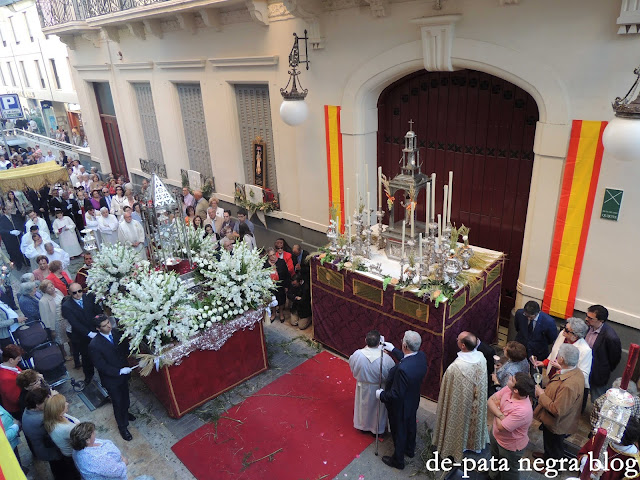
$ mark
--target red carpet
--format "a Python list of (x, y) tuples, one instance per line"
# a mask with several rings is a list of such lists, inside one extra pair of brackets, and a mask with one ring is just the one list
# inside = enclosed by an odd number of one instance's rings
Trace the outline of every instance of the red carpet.
[(223, 414), (218, 422), (217, 431), (213, 424), (207, 424), (178, 442), (171, 449), (198, 480), (255, 479), (273, 480), (333, 478), (374, 440), (371, 435), (361, 433), (353, 428), (353, 406), (355, 383), (347, 362), (327, 352), (322, 352)]

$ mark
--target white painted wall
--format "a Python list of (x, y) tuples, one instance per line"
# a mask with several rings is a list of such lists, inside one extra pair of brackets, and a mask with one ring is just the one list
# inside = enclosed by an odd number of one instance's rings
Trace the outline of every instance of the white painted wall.
[[(442, 14), (463, 14), (455, 29), (452, 64), (459, 68), (473, 68), (501, 76), (528, 90), (538, 102), (541, 116), (536, 135), (535, 160), (520, 279), (521, 303), (530, 298), (540, 299), (544, 289), (561, 178), (571, 119), (606, 120), (612, 117), (610, 102), (632, 84), (640, 36), (616, 34), (619, 1), (583, 0), (522, 0), (519, 5), (500, 6), (498, 0), (445, 0), (441, 11), (433, 11), (431, 2), (394, 3), (388, 6), (386, 18), (373, 18), (368, 7), (331, 11), (320, 16), (326, 48), (310, 52), (311, 71), (303, 71), (301, 81), (309, 91), (310, 118), (299, 128), (288, 127), (279, 119), (280, 89), (287, 83), (287, 60), (294, 31), (301, 34), (306, 25), (300, 20), (272, 21), (269, 27), (249, 22), (223, 26), (221, 31), (199, 27), (195, 34), (175, 29), (164, 33), (162, 40), (149, 35), (143, 42), (120, 28), (119, 43), (103, 41), (97, 46), (76, 36), (76, 49), (70, 53), (87, 133), (94, 140), (103, 137), (89, 81), (110, 80), (130, 172), (140, 173), (137, 159), (146, 155), (130, 81), (150, 80), (170, 183), (179, 183), (179, 169), (188, 166), (174, 82), (199, 81), (202, 87), (213, 169), (220, 198), (232, 200), (234, 181), (244, 182), (233, 83), (267, 83), (270, 88), (278, 182), (281, 195), (281, 216), (318, 230), (325, 229), (328, 213), (327, 178), (323, 105), (342, 105), (345, 186), (355, 193), (355, 174), (369, 164), (368, 184), (359, 186), (376, 192), (373, 170), (376, 163), (377, 97), (382, 89), (396, 79), (423, 67), (419, 27), (411, 19)], [(640, 305), (634, 301), (640, 262), (630, 246), (640, 233), (637, 185), (640, 178), (640, 165), (618, 163), (605, 153), (576, 306), (583, 310), (591, 303), (602, 303), (610, 307), (612, 320), (640, 327)], [(170, 68), (122, 69), (137, 63), (252, 56), (279, 55), (278, 66), (216, 68), (207, 62), (203, 68)], [(598, 219), (605, 186), (626, 190), (620, 219), (617, 223)], [(104, 145), (92, 141), (92, 153), (109, 169)]]

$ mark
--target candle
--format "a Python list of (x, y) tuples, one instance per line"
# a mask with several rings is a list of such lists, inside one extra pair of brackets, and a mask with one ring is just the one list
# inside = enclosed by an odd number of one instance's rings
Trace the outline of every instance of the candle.
[[(592, 440), (592, 449), (591, 458), (595, 460), (598, 459), (601, 450), (604, 444), (606, 438), (607, 432), (604, 428), (598, 428), (596, 434)], [(591, 463), (589, 460), (589, 456), (587, 456), (587, 461), (580, 475), (580, 480), (589, 480), (591, 477)]]
[(411, 239), (415, 238), (414, 237), (414, 213), (414, 202), (411, 202), (410, 211), (411, 215), (411, 219), (410, 223), (411, 227)]
[(453, 175), (453, 171), (449, 171), (449, 185), (448, 189), (447, 214), (447, 224), (451, 223), (451, 209), (452, 197)]
[(640, 351), (640, 346), (636, 344), (630, 344), (629, 351), (628, 360), (623, 374), (620, 388), (627, 391), (628, 385), (636, 365)]
[(438, 214), (438, 238), (441, 238), (442, 234), (442, 229), (441, 216), (442, 215)]
[(432, 172), (431, 179), (431, 206), (430, 204), (431, 209), (431, 213), (430, 215), (431, 221), (435, 221), (435, 201), (436, 179), (436, 174)]
[(443, 229), (446, 228), (447, 222), (447, 210), (448, 190), (448, 185), (445, 185), (444, 188), (443, 203), (442, 224)]
[(348, 219), (350, 219), (349, 202), (349, 193), (350, 191), (348, 187), (346, 189), (346, 199), (345, 217)]
[(402, 243), (401, 258), (404, 258), (405, 248), (405, 232), (406, 222), (407, 221), (403, 220), (402, 225)]
[(381, 211), (382, 209), (382, 167), (378, 167), (378, 210)]
[(421, 262), (422, 260), (423, 254), (422, 235), (423, 234), (419, 233), (419, 240), (418, 238), (419, 244), (419, 256)]
[(431, 184), (428, 183), (426, 187), (425, 204), (425, 234), (428, 235), (428, 228), (430, 221), (430, 208), (431, 188)]

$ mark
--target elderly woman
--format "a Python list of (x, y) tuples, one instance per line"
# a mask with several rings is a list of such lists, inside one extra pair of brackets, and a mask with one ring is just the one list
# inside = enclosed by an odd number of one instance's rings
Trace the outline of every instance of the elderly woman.
[(592, 351), (588, 344), (584, 338), (587, 333), (589, 328), (583, 319), (572, 317), (567, 320), (565, 327), (556, 340), (548, 357), (543, 361), (537, 361), (535, 365), (537, 367), (547, 366), (547, 375), (550, 379), (560, 368), (556, 360), (559, 348), (562, 344), (567, 343), (572, 344), (578, 348), (579, 352), (579, 358), (577, 366), (583, 373), (585, 380), (585, 393), (589, 388), (589, 378), (591, 370), (592, 358)]
[(20, 309), (27, 318), (27, 321), (37, 321), (41, 320), (39, 309), (39, 301), (36, 297), (36, 291), (37, 287), (35, 282), (26, 282), (20, 284), (20, 288), (18, 296), (18, 301)]
[(525, 345), (515, 341), (509, 341), (506, 345), (503, 351), (504, 355), (507, 360), (504, 364), (497, 369), (496, 373), (492, 374), (492, 378), (494, 385), (498, 388), (502, 388), (507, 385), (509, 378), (519, 372), (529, 373), (529, 363), (526, 357), (527, 354)]
[(58, 260), (55, 260), (50, 263), (49, 268), (51, 273), (46, 279), (51, 281), (55, 287), (65, 296), (69, 295), (67, 289), (72, 282), (67, 273), (63, 270), (62, 266), (62, 262)]
[(43, 375), (35, 370), (31, 369), (26, 369), (19, 373), (16, 379), (16, 384), (21, 390), (19, 401), (20, 411), (23, 412), (26, 407), (26, 396), (29, 392), (39, 388), (49, 389), (49, 394), (53, 392), (48, 384), (44, 379)]
[[(276, 283), (274, 294), (278, 303), (278, 304), (270, 321), (274, 322), (276, 314), (278, 316), (282, 324), (285, 320), (284, 311), (286, 300), (286, 289), (289, 285), (290, 276), (285, 261), (279, 257), (275, 249), (270, 246), (267, 250), (267, 258), (264, 267), (271, 269), (271, 277)], [(227, 238), (223, 239), (223, 244)]]
[(97, 219), (98, 223), (98, 229), (101, 235), (103, 243), (109, 245), (114, 244), (118, 242), (118, 230), (119, 224), (118, 220), (114, 215), (110, 214), (106, 207), (102, 207), (100, 210), (100, 215)]
[(100, 439), (96, 439), (95, 426), (92, 422), (82, 422), (75, 426), (70, 433), (70, 443), (73, 449), (72, 455), (76, 465), (84, 480), (110, 479), (127, 480), (127, 462), (117, 447), (110, 440)]
[(70, 433), (73, 428), (81, 423), (78, 419), (68, 414), (68, 408), (69, 404), (66, 399), (62, 394), (51, 396), (45, 403), (44, 412), (44, 426), (51, 439), (56, 445), (64, 456), (68, 457), (72, 456), (73, 449), (71, 445)]
[[(3, 302), (0, 302), (0, 347), (4, 349), (4, 347), (12, 343), (10, 336), (10, 329), (13, 329), (14, 324), (19, 323), (23, 323), (27, 318), (23, 316), (19, 316), (15, 310)], [(13, 295), (12, 290), (10, 295)]]

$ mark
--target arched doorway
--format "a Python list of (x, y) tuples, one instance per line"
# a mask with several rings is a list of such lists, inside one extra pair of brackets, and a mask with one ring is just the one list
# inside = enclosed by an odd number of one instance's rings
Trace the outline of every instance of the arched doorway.
[[(473, 244), (503, 252), (507, 254), (502, 288), (501, 317), (508, 318), (515, 302), (534, 155), (533, 150), (535, 130), (539, 115), (535, 100), (524, 90), (500, 78), (475, 70), (460, 70), (453, 72), (417, 72), (400, 79), (383, 90), (378, 101), (378, 164), (389, 177), (399, 173), (399, 161), (409, 120), (413, 120), (413, 130), (417, 133), (423, 173), (437, 173), (436, 200), (436, 211), (442, 211), (442, 189), (448, 178), (448, 170), (454, 170), (454, 184), (451, 219), (458, 225), (464, 224), (471, 228), (470, 239)], [(424, 193), (420, 195), (417, 212), (418, 218), (424, 219)]]

